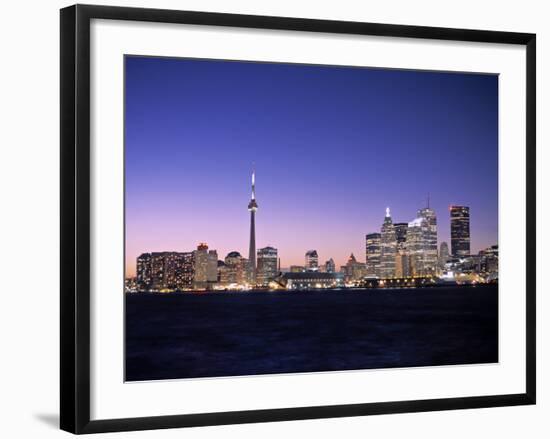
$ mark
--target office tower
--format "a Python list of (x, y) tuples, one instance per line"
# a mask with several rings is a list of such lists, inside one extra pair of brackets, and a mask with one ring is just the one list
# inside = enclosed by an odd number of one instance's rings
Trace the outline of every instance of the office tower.
[(366, 267), (368, 276), (380, 276), (380, 255), (381, 233), (372, 233), (366, 235)]
[(243, 266), (243, 259), (240, 253), (236, 251), (231, 251), (233, 252), (228, 253), (225, 259), (226, 271), (226, 277), (224, 283), (231, 284), (237, 284), (241, 285), (245, 283), (245, 268), (247, 268)]
[(151, 253), (143, 253), (137, 258), (136, 269), (137, 285), (138, 291), (149, 291), (152, 286), (152, 268), (151, 264), (152, 258)]
[(262, 248), (258, 249), (257, 254), (257, 280), (258, 284), (266, 286), (270, 283), (269, 282), (276, 278), (278, 273), (277, 268), (278, 255), (277, 254), (277, 249), (269, 246)]
[(333, 259), (331, 257), (325, 264), (325, 272), (328, 273), (335, 273), (336, 271), (335, 263)]
[(258, 208), (258, 205), (255, 198), (255, 170), (252, 173), (252, 186), (251, 199), (248, 205), (248, 209), (250, 212), (250, 234), (248, 268), (249, 275), (249, 279), (252, 284), (255, 284), (256, 280), (256, 255), (255, 232), (255, 214)]
[(470, 255), (470, 214), (469, 207), (465, 206), (451, 206), (450, 209), (451, 237), (451, 248), (452, 256), (457, 257), (462, 257)]
[(195, 272), (193, 284), (195, 288), (199, 289), (203, 289), (207, 288), (208, 284), (209, 266), (208, 245), (205, 243), (200, 243), (194, 253), (195, 265)]
[(395, 261), (397, 249), (397, 240), (395, 230), (392, 221), (389, 207), (385, 209), (387, 210), (381, 230), (380, 247), (380, 278), (390, 278), (395, 277)]
[(419, 217), (408, 223), (408, 226), (406, 242), (406, 250), (409, 261), (409, 268), (410, 272), (409, 275), (414, 276), (421, 276), (427, 274), (424, 265), (424, 260), (426, 244), (425, 240), (426, 236), (426, 231), (428, 227), (427, 220), (421, 217)]
[(394, 223), (394, 228), (396, 236), (397, 244), (404, 244), (406, 241), (406, 236), (408, 227), (408, 223)]
[(318, 271), (319, 269), (318, 259), (318, 255), (316, 250), (310, 250), (306, 252), (305, 257), (305, 267), (306, 271)]
[(418, 210), (417, 217), (423, 218), (427, 221), (424, 225), (424, 252), (425, 250), (424, 259), (424, 269), (426, 274), (435, 274), (438, 266), (437, 230), (437, 220), (435, 211), (428, 207)]
[(395, 265), (396, 267), (395, 276), (399, 278), (405, 277), (409, 276), (409, 267), (408, 256), (406, 250), (406, 239), (408, 227), (408, 223), (394, 223), (394, 228), (396, 235), (397, 246), (396, 255), (396, 260)]
[(443, 242), (440, 244), (439, 255), (439, 265), (441, 269), (443, 269), (450, 258), (448, 245), (447, 242)]
[(218, 274), (217, 272), (218, 260), (217, 250), (209, 250), (207, 257), (207, 263), (206, 274), (208, 286), (212, 284), (217, 282)]

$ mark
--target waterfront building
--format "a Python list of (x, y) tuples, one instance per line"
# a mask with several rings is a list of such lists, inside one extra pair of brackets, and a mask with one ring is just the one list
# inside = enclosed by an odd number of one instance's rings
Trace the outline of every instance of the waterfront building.
[(479, 252), (480, 262), (480, 272), (490, 274), (497, 275), (496, 278), (498, 278), (498, 270), (499, 254), (498, 245), (494, 245)]
[(348, 259), (347, 264), (341, 267), (341, 273), (343, 274), (345, 282), (350, 282), (357, 281), (363, 279), (367, 275), (366, 264), (357, 261), (353, 253), (352, 253)]
[(289, 268), (290, 272), (293, 273), (300, 273), (305, 271), (305, 267), (303, 266), (295, 265), (291, 265)]
[(310, 250), (306, 252), (305, 257), (305, 267), (306, 271), (318, 271), (319, 269), (319, 265), (318, 260), (319, 262), (318, 254), (316, 250)]
[(152, 291), (157, 292), (182, 290), (191, 288), (194, 275), (194, 258), (192, 252), (154, 252), (152, 253), (144, 253), (137, 258), (136, 276), (136, 287), (138, 291)]
[(246, 280), (246, 267), (244, 264), (243, 259), (240, 253), (236, 251), (231, 251), (233, 252), (228, 253), (224, 260), (225, 264), (225, 268), (223, 272), (223, 279), (221, 282), (226, 285), (233, 284), (244, 284)]
[(193, 284), (194, 288), (199, 289), (205, 289), (207, 288), (217, 281), (217, 261), (218, 259), (216, 250), (208, 250), (208, 245), (205, 243), (200, 243), (194, 253), (195, 266), (195, 270)]
[(193, 285), (194, 273), (194, 252), (181, 252), (177, 254), (177, 258), (176, 289), (180, 291), (185, 290), (191, 289)]
[(164, 252), (153, 252), (151, 255), (151, 265), (152, 281), (151, 290), (157, 292), (158, 292), (165, 288), (165, 257)]
[(394, 228), (396, 235), (397, 247), (396, 251), (395, 270), (395, 277), (399, 278), (406, 277), (410, 276), (409, 264), (409, 260), (408, 255), (406, 249), (406, 240), (408, 227), (408, 223), (394, 223)]
[(255, 275), (256, 274), (255, 269), (253, 269), (251, 265), (250, 260), (246, 258), (242, 258), (243, 274), (243, 283), (248, 284), (255, 285), (256, 282)]
[(386, 213), (381, 230), (380, 239), (380, 261), (379, 276), (382, 278), (391, 278), (395, 277), (395, 267), (397, 248), (397, 239), (391, 216), (389, 206), (386, 210)]
[(336, 272), (336, 268), (334, 260), (331, 257), (325, 264), (325, 272), (328, 273), (334, 273)]
[(218, 274), (217, 270), (218, 264), (218, 255), (216, 250), (209, 250), (207, 260), (208, 258), (207, 267), (207, 281), (209, 286), (212, 284), (217, 282)]
[(217, 263), (217, 283), (221, 285), (221, 284), (225, 283), (227, 276), (227, 270), (225, 262), (222, 260), (218, 260)]
[(438, 245), (437, 230), (437, 218), (434, 210), (428, 207), (424, 208), (418, 210), (417, 217), (424, 218), (426, 221), (423, 228), (424, 238), (424, 274), (428, 275), (435, 274), (438, 268), (438, 250), (437, 243)]
[(439, 264), (440, 268), (444, 268), (450, 257), (449, 250), (449, 248), (447, 242), (443, 242), (440, 244), (439, 255)]
[(421, 217), (419, 217), (408, 223), (407, 237), (406, 242), (406, 251), (408, 256), (409, 270), (409, 276), (422, 276), (426, 274), (424, 262), (425, 249), (426, 245), (425, 239), (426, 235), (425, 231), (428, 227), (426, 219)]
[(137, 287), (138, 291), (149, 291), (152, 286), (152, 271), (151, 260), (152, 258), (151, 253), (144, 253), (137, 257), (136, 268)]
[(379, 276), (380, 272), (380, 255), (381, 233), (371, 233), (366, 235), (366, 268), (368, 276)]
[(279, 282), (288, 290), (320, 289), (327, 288), (339, 288), (344, 286), (344, 282), (342, 273), (325, 273), (308, 271), (310, 272), (294, 273), (285, 273), (280, 277)]
[(395, 278), (403, 278), (411, 276), (410, 261), (408, 253), (405, 247), (399, 247), (399, 243), (396, 256), (395, 269)]
[(278, 269), (277, 265), (278, 259), (278, 251), (274, 248), (269, 246), (262, 248), (258, 249), (257, 254), (257, 283), (260, 285), (267, 286), (269, 282), (273, 280), (277, 277), (278, 273)]
[(255, 170), (252, 173), (251, 195), (251, 199), (248, 205), (248, 209), (250, 212), (250, 230), (249, 253), (249, 259), (248, 268), (249, 280), (252, 284), (256, 284), (256, 254), (255, 231), (255, 214), (258, 209), (258, 205), (256, 201), (255, 194)]
[(451, 252), (453, 257), (462, 257), (470, 255), (470, 211), (468, 206), (451, 206), (450, 209), (451, 244)]

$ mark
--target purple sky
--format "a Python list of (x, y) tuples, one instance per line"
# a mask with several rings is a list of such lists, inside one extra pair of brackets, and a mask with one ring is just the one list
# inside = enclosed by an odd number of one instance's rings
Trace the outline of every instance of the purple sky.
[(229, 251), (236, 250), (248, 257), (250, 173), (255, 162), (257, 199), (256, 248), (271, 245), (278, 249), (283, 267), (303, 263), (305, 251), (316, 248), (322, 263), (332, 257), (339, 267), (353, 251), (358, 260), (364, 261), (364, 234), (380, 230), (386, 207), (390, 206), (394, 222), (412, 221), (418, 209), (425, 206), (428, 193), (437, 215), (439, 242), (449, 241), (449, 204), (470, 205), (472, 253), (498, 242), (498, 76), (492, 75), (427, 72), (361, 68), (140, 57), (126, 57), (125, 159), (126, 183), (126, 274), (135, 274), (135, 259), (140, 253), (152, 251), (190, 251), (204, 241), (223, 259)]

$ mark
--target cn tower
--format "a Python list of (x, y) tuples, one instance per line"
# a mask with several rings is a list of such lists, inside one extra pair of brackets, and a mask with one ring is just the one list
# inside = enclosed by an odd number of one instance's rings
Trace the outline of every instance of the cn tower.
[(248, 209), (250, 212), (250, 233), (249, 256), (249, 260), (251, 276), (251, 283), (255, 285), (256, 279), (256, 255), (255, 232), (255, 214), (258, 208), (258, 206), (255, 197), (255, 172), (253, 169), (252, 176), (252, 188), (251, 199), (248, 205)]

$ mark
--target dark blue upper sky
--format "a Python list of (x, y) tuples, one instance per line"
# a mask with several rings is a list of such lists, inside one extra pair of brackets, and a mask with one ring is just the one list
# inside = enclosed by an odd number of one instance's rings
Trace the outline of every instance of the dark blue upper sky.
[(126, 57), (126, 149), (127, 253), (130, 266), (139, 252), (159, 250), (192, 250), (199, 241), (206, 241), (223, 258), (228, 251), (237, 250), (245, 255), (248, 244), (248, 221), (249, 179), (253, 161), (256, 167), (259, 210), (257, 216), (257, 246), (272, 245), (278, 248), (284, 266), (302, 262), (306, 249), (317, 248), (322, 262), (332, 256), (340, 265), (351, 252), (364, 261), (364, 234), (379, 230), (386, 206), (390, 206), (394, 222), (411, 221), (425, 204), (428, 193), (438, 216), (438, 241), (449, 241), (449, 204), (463, 204), (471, 207), (472, 251), (497, 243), (498, 191), (498, 76), (488, 75), (302, 65), (140, 57)]

